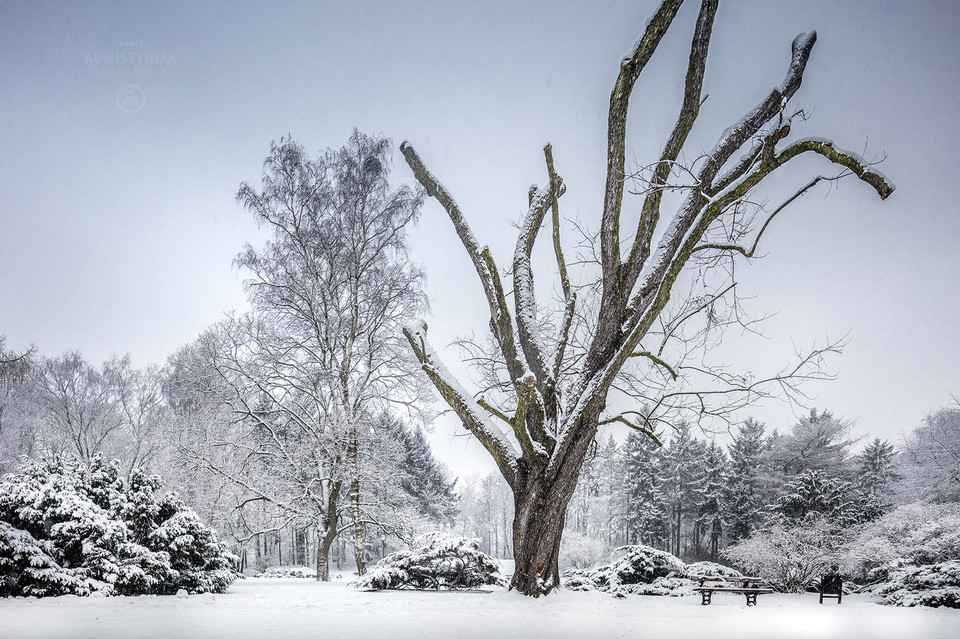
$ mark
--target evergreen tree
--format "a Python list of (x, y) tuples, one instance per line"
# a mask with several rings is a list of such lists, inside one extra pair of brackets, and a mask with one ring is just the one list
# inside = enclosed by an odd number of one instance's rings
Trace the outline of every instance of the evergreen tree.
[(856, 485), (863, 493), (881, 501), (887, 496), (893, 483), (897, 481), (900, 477), (895, 468), (896, 454), (893, 445), (876, 437), (856, 458), (858, 468), (856, 478)]
[(788, 484), (773, 508), (775, 515), (783, 519), (799, 522), (815, 514), (834, 520), (842, 518), (852, 508), (846, 497), (850, 486), (842, 481), (829, 477), (823, 471), (807, 470), (798, 476)]
[(626, 505), (623, 493), (620, 489), (623, 480), (624, 462), (621, 447), (611, 435), (599, 452), (599, 469), (598, 476), (599, 490), (594, 519), (596, 534), (610, 549), (626, 544), (625, 532), (623, 524), (626, 511)]
[(725, 500), (728, 505), (729, 537), (735, 541), (747, 538), (760, 524), (763, 518), (763, 502), (760, 483), (761, 466), (764, 447), (764, 425), (749, 417), (741, 427), (728, 448), (730, 459), (730, 474), (727, 486)]
[(789, 435), (779, 435), (775, 433), (771, 436), (769, 456), (774, 471), (781, 474), (784, 482), (808, 470), (821, 471), (831, 476), (846, 479), (848, 474), (847, 464), (848, 450), (857, 440), (849, 437), (852, 426), (851, 422), (834, 417), (828, 410), (818, 413), (816, 409), (811, 409), (810, 414), (796, 422)]
[(706, 537), (708, 541), (707, 553), (711, 561), (717, 561), (722, 535), (727, 525), (726, 516), (727, 507), (725, 487), (727, 484), (729, 473), (728, 459), (725, 453), (715, 442), (711, 442), (705, 451), (702, 483), (695, 490), (697, 497), (696, 507), (695, 538), (697, 554), (702, 552), (701, 538)]
[(457, 515), (459, 498), (455, 489), (456, 480), (451, 481), (445, 468), (435, 457), (426, 438), (421, 430), (389, 415), (384, 415), (381, 420), (383, 429), (391, 439), (399, 443), (401, 450), (400, 464), (402, 472), (400, 487), (412, 500), (420, 514), (439, 524), (450, 524)]
[(663, 480), (659, 471), (662, 465), (660, 446), (646, 434), (636, 431), (631, 431), (623, 445), (623, 474), (622, 491), (624, 495), (625, 507), (626, 541), (630, 544), (642, 544), (661, 549), (666, 549), (668, 542), (668, 506), (663, 490)]
[(682, 543), (684, 529), (694, 532), (692, 524), (695, 514), (696, 492), (703, 480), (703, 462), (706, 448), (703, 442), (694, 438), (691, 433), (689, 424), (681, 422), (674, 427), (675, 431), (669, 443), (663, 452), (663, 467), (664, 490), (669, 507), (670, 517), (670, 541), (668, 551), (679, 557), (686, 551)]
[(157, 497), (161, 481), (135, 468), (127, 482), (122, 479), (119, 460), (105, 465), (97, 455), (87, 463), (72, 459), (57, 459), (47, 463), (28, 462), (20, 474), (8, 475), (0, 487), (0, 595), (86, 595), (96, 591), (107, 595), (172, 594), (182, 587), (192, 592), (223, 592), (235, 578), (231, 563), (236, 558), (228, 555), (211, 530), (202, 524), (196, 514), (170, 493)]

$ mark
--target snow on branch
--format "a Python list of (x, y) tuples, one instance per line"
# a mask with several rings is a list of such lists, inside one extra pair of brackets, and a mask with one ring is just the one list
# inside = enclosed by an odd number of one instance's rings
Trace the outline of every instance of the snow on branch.
[(470, 431), (493, 456), (504, 478), (512, 485), (516, 474), (516, 460), (519, 456), (519, 452), (512, 441), (493, 423), (487, 418), (481, 405), (464, 389), (456, 378), (445, 366), (426, 338), (427, 325), (420, 321), (405, 326), (403, 331), (422, 367), (444, 399), (461, 419), (465, 428)]
[(659, 220), (663, 189), (690, 132), (699, 114), (703, 82), (712, 28), (718, 5), (717, 0), (710, 0), (702, 3), (691, 47), (684, 89), (684, 97), (676, 123), (653, 172), (650, 189), (644, 199), (637, 231), (628, 261), (625, 283), (627, 287), (632, 287), (636, 280), (644, 263), (649, 256), (651, 241)]
[(626, 122), (630, 95), (637, 80), (667, 31), (683, 0), (664, 0), (647, 25), (644, 34), (635, 46), (631, 55), (622, 60), (618, 77), (611, 92), (608, 117), (606, 182), (601, 225), (601, 263), (605, 278), (605, 290), (615, 286), (616, 273), (619, 266), (619, 219), (622, 206), (625, 154)]
[(435, 198), (442, 205), (451, 221), (478, 274), (486, 296), (491, 316), (491, 327), (494, 331), (511, 376), (517, 377), (527, 368), (520, 363), (513, 333), (513, 323), (505, 299), (496, 266), (485, 247), (481, 248), (455, 200), (445, 188), (428, 170), (419, 156), (409, 142), (405, 141), (400, 145), (400, 150), (417, 179), (426, 190), (427, 194)]
[(514, 293), (518, 333), (526, 360), (537, 379), (542, 382), (552, 378), (552, 373), (546, 360), (546, 349), (542, 342), (537, 319), (537, 305), (535, 295), (531, 255), (536, 237), (543, 223), (547, 210), (555, 199), (564, 191), (560, 181), (560, 193), (554, 194), (551, 188), (545, 189), (531, 188), (531, 203), (522, 223), (516, 246), (513, 265)]

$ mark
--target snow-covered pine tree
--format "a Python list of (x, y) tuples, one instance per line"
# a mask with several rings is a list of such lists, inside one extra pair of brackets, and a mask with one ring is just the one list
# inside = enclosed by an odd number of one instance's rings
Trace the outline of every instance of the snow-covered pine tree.
[(704, 443), (692, 436), (690, 425), (684, 421), (674, 426), (675, 430), (662, 454), (663, 459), (662, 474), (664, 491), (670, 508), (670, 542), (668, 551), (681, 558), (689, 549), (682, 544), (684, 531), (693, 534), (693, 523), (695, 515), (696, 491), (701, 487), (703, 480), (703, 464), (706, 447)]
[(581, 478), (567, 509), (566, 531), (593, 539), (610, 548), (618, 544), (614, 539), (621, 536), (620, 525), (624, 508), (619, 501), (622, 462), (618, 444), (612, 434), (604, 443), (596, 442), (591, 452), (581, 469)]
[(623, 475), (622, 490), (625, 498), (627, 537), (627, 542), (632, 545), (642, 544), (660, 549), (666, 549), (668, 542), (668, 505), (664, 494), (660, 469), (662, 464), (659, 446), (648, 435), (631, 430), (623, 446)]
[(624, 545), (626, 541), (623, 523), (626, 511), (626, 504), (621, 490), (624, 462), (620, 445), (611, 434), (601, 449), (599, 456), (601, 460), (598, 477), (599, 491), (595, 512), (595, 533), (609, 549)]
[(729, 477), (728, 459), (724, 451), (714, 442), (710, 442), (705, 451), (702, 482), (695, 490), (697, 498), (696, 503), (695, 538), (697, 555), (703, 552), (701, 539), (705, 537), (708, 544), (706, 550), (707, 555), (711, 561), (717, 561), (722, 537), (728, 523), (726, 518), (728, 506), (726, 499), (727, 494), (725, 490)]
[(819, 517), (824, 518), (841, 527), (846, 527), (876, 518), (879, 514), (869, 501), (858, 499), (858, 495), (849, 483), (829, 476), (824, 472), (813, 470), (807, 470), (789, 482), (773, 507), (772, 512), (775, 517), (786, 521), (799, 523), (805, 520)]
[(450, 480), (446, 469), (435, 457), (426, 438), (421, 430), (404, 422), (396, 417), (384, 414), (381, 419), (380, 428), (392, 439), (400, 444), (401, 450), (400, 464), (403, 475), (400, 479), (400, 487), (412, 500), (419, 513), (438, 524), (450, 524), (457, 515), (459, 497), (455, 491), (456, 479)]
[(728, 448), (730, 459), (730, 473), (727, 485), (725, 500), (728, 504), (729, 538), (734, 541), (747, 538), (762, 522), (764, 503), (761, 491), (760, 478), (761, 465), (764, 446), (764, 425), (749, 417), (741, 426)]
[(171, 594), (182, 588), (195, 592), (223, 592), (233, 580), (232, 560), (211, 530), (202, 524), (194, 512), (170, 494), (157, 498), (155, 493), (162, 487), (159, 479), (134, 470), (129, 483), (121, 478), (119, 460), (105, 465), (97, 455), (88, 464), (73, 458), (59, 458), (44, 463), (29, 461), (20, 473), (8, 475), (0, 485), (0, 589), (7, 594), (43, 596), (69, 594)]
[(855, 482), (857, 487), (864, 493), (882, 501), (887, 501), (893, 484), (901, 477), (895, 467), (896, 457), (896, 452), (893, 445), (889, 442), (876, 438), (867, 445), (861, 453), (855, 457), (858, 467)]
[(815, 408), (810, 411), (809, 415), (800, 419), (787, 435), (771, 434), (768, 457), (775, 471), (780, 474), (785, 482), (807, 470), (819, 470), (830, 476), (844, 479), (848, 478), (848, 450), (859, 440), (849, 437), (852, 426), (850, 421), (838, 418), (828, 411), (818, 412)]

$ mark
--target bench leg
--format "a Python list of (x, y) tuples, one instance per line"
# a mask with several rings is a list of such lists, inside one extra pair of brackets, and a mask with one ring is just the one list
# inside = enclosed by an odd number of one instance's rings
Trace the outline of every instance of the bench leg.
[(711, 601), (712, 591), (701, 591), (702, 600), (701, 605), (705, 606), (710, 605)]
[(755, 606), (757, 603), (757, 593), (745, 593), (746, 599), (746, 606)]

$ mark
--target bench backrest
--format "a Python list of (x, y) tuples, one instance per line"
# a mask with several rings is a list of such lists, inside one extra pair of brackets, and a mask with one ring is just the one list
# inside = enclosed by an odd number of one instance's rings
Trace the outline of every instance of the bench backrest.
[(838, 575), (826, 575), (821, 578), (820, 591), (823, 594), (832, 594), (837, 595), (842, 593), (842, 577)]

